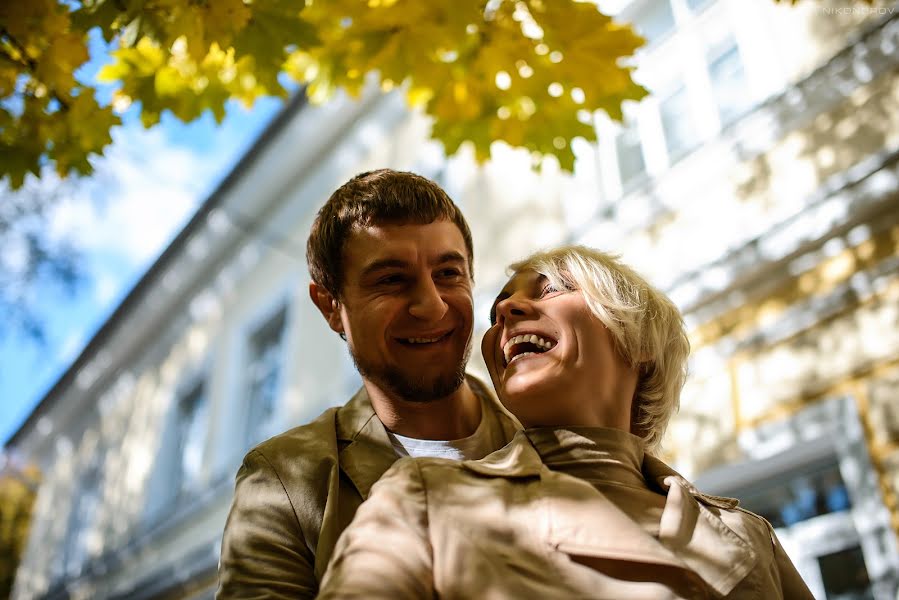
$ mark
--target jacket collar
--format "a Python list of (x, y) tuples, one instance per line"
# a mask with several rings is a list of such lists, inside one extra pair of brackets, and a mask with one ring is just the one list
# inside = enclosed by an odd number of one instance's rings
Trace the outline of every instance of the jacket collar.
[(339, 450), (339, 461), (341, 468), (353, 483), (363, 499), (367, 499), (372, 486), (390, 467), (398, 458), (389, 438), (386, 429), (374, 411), (367, 391), (362, 387), (345, 406), (338, 409), (336, 417), (336, 432)]
[(538, 454), (524, 432), (520, 429), (514, 436), (511, 442), (502, 448), (479, 460), (473, 461), (463, 461), (462, 465), (466, 468), (482, 475), (512, 479), (517, 478), (538, 477), (545, 468)]
[[(366, 390), (363, 386), (349, 402), (337, 411), (336, 428), (339, 451), (339, 460), (341, 467), (356, 487), (363, 499), (367, 499), (372, 486), (390, 467), (398, 457), (383, 424), (376, 414)], [(517, 420), (507, 412), (490, 393), (482, 382), (471, 375), (466, 375), (466, 382), (481, 402), (481, 419), (485, 419), (492, 439), (498, 447), (510, 440), (522, 428)]]
[(574, 477), (551, 471), (544, 466), (536, 450), (523, 432), (519, 432), (506, 447), (478, 461), (463, 461), (464, 468), (484, 476), (517, 479), (539, 477), (541, 487), (539, 495), (546, 514), (542, 522), (540, 535), (553, 546), (571, 555), (629, 560), (674, 566), (699, 576), (705, 584), (725, 596), (751, 571), (757, 560), (755, 551), (717, 516), (717, 509), (729, 509), (738, 505), (736, 500), (704, 495), (666, 464), (651, 455), (645, 455), (642, 470), (648, 482), (667, 497), (660, 522), (659, 540), (650, 536), (590, 484)]

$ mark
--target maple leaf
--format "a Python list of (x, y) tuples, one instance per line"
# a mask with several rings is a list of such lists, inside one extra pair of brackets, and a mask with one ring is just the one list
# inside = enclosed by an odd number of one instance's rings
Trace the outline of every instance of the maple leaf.
[[(287, 96), (282, 75), (294, 78), (313, 102), (325, 102), (339, 89), (357, 97), (374, 75), (385, 90), (403, 86), (408, 103), (433, 118), (432, 134), (450, 155), (469, 142), (478, 160), (487, 160), (496, 140), (527, 149), (536, 157), (555, 156), (565, 170), (573, 167), (572, 143), (576, 138), (595, 139), (589, 116), (599, 110), (620, 121), (622, 102), (641, 99), (647, 91), (633, 81), (631, 60), (643, 41), (628, 24), (617, 22), (588, 1), (562, 0), (224, 0), (23, 0), (0, 2), (0, 101), (14, 98), (0, 134), (0, 173), (18, 187), (27, 173), (38, 173), (42, 161), (60, 160), (57, 170), (86, 171), (89, 155), (103, 153), (109, 127), (117, 122), (108, 107), (96, 106), (96, 118), (86, 111), (84, 123), (100, 129), (96, 132), (67, 121), (67, 114), (81, 114), (93, 102), (96, 83), (115, 83), (115, 98), (139, 111), (142, 124), (152, 127), (166, 111), (187, 122), (209, 110), (220, 121), (231, 98), (250, 106), (260, 96)], [(98, 81), (79, 81), (75, 74), (88, 58), (87, 37), (94, 30), (110, 44), (111, 63), (102, 69)]]

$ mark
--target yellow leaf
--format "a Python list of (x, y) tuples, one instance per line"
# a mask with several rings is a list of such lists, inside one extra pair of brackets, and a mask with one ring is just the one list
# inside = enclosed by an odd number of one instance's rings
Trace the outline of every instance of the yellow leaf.
[(35, 76), (43, 82), (53, 91), (67, 97), (75, 83), (74, 70), (88, 59), (88, 52), (83, 38), (73, 33), (66, 33), (59, 35), (52, 40), (39, 60), (35, 69)]
[(158, 70), (154, 78), (154, 82), (156, 93), (161, 96), (174, 96), (185, 90), (185, 83), (178, 71), (170, 66), (166, 66)]
[(419, 107), (424, 105), (434, 97), (434, 91), (428, 87), (419, 87), (411, 86), (407, 93), (407, 99), (411, 107)]

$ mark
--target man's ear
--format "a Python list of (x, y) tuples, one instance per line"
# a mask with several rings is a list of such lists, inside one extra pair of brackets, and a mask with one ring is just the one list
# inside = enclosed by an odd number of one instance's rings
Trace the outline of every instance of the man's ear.
[(309, 294), (312, 301), (322, 314), (331, 329), (340, 334), (345, 333), (341, 317), (339, 303), (335, 297), (323, 287), (314, 282), (310, 282), (309, 287)]

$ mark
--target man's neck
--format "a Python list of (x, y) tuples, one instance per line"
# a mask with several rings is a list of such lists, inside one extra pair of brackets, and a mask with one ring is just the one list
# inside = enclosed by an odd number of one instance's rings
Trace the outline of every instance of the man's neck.
[(443, 398), (427, 401), (411, 401), (394, 397), (370, 381), (363, 380), (376, 414), (388, 430), (400, 435), (412, 438), (436, 440), (456, 440), (473, 435), (481, 421), (481, 402), (466, 381), (453, 393)]

